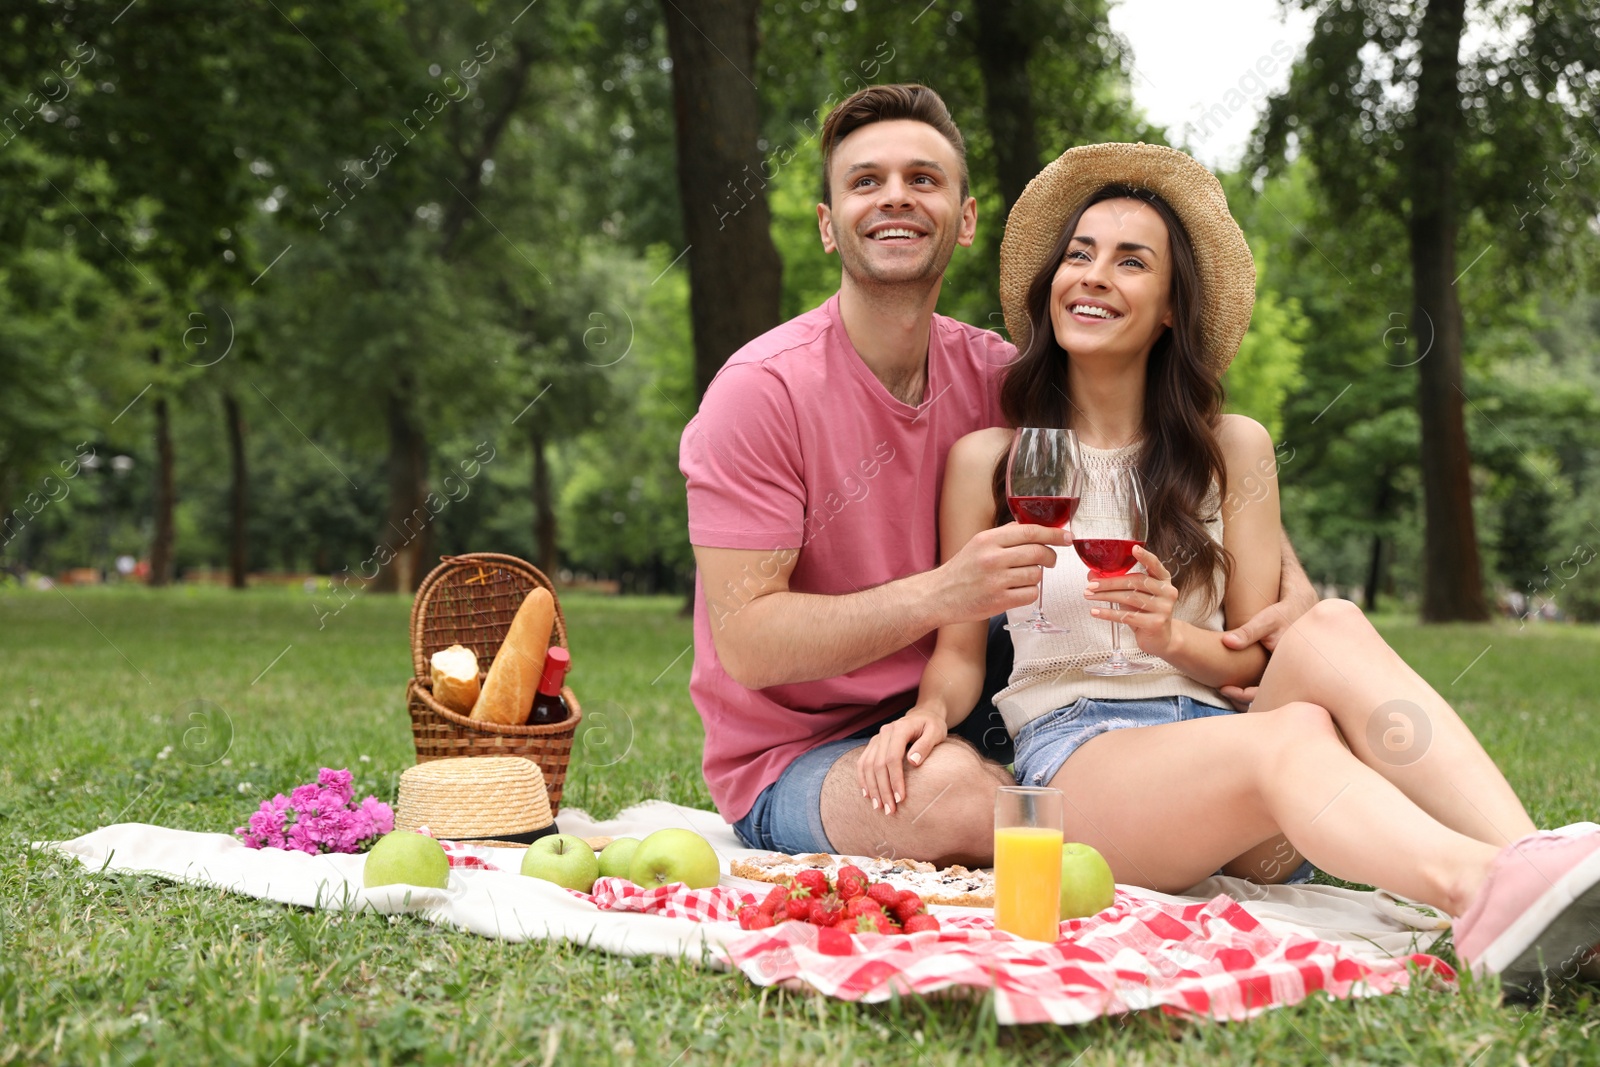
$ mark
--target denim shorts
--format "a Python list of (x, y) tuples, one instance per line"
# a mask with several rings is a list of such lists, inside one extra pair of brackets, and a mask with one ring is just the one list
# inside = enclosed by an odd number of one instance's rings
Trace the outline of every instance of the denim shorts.
[[(1202, 703), (1185, 696), (1124, 700), (1098, 700), (1086, 697), (1026, 723), (1016, 735), (1015, 779), (1021, 786), (1047, 786), (1075, 751), (1090, 739), (1114, 730), (1141, 727), (1238, 713), (1232, 709)], [(1307, 860), (1290, 877), (1286, 884), (1298, 884), (1310, 881), (1314, 868)]]
[(864, 746), (883, 724), (876, 724), (847, 738), (823, 744), (804, 753), (788, 765), (777, 780), (762, 791), (749, 812), (734, 824), (735, 831), (747, 847), (797, 855), (809, 853), (831, 853), (835, 851), (824, 831), (821, 810), (821, 793), (824, 781), (834, 764), (850, 750)]
[[(778, 780), (764, 789), (747, 815), (733, 825), (747, 847), (797, 854), (835, 852), (822, 827), (821, 792), (825, 778), (836, 761), (854, 748), (864, 747), (884, 725), (902, 716), (903, 711), (844, 738), (818, 746), (796, 758), (782, 773)], [(990, 698), (1006, 685), (1011, 668), (1010, 642), (1002, 630), (1004, 660), (991, 659), (980, 704), (963, 722), (950, 729), (950, 737), (968, 740), (982, 757), (1007, 767), (1013, 760), (1012, 740)]]

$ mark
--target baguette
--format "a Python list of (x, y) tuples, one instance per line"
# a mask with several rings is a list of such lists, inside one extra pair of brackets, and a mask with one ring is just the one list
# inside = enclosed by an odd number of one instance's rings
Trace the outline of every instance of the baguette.
[(435, 699), (446, 708), (464, 715), (469, 714), (478, 698), (480, 690), (479, 673), (476, 655), (470, 648), (456, 644), (432, 654), (431, 661), (432, 692)]
[(555, 605), (551, 592), (543, 588), (535, 588), (522, 602), (489, 668), (469, 718), (504, 725), (521, 725), (527, 722), (540, 680), (554, 625)]

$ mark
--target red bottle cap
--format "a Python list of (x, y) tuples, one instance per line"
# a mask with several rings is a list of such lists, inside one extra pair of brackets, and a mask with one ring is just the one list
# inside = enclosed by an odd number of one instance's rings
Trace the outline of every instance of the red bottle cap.
[(559, 693), (565, 676), (571, 665), (570, 653), (565, 647), (553, 646), (548, 650), (538, 690), (540, 693), (555, 694)]

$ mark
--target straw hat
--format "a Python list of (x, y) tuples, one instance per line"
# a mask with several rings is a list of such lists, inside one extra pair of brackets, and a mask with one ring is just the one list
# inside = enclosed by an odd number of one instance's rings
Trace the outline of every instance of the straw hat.
[(1107, 185), (1126, 185), (1156, 193), (1174, 209), (1191, 239), (1202, 287), (1202, 336), (1206, 357), (1220, 376), (1231, 362), (1249, 325), (1256, 283), (1252, 252), (1230, 212), (1220, 183), (1204, 166), (1186, 154), (1161, 145), (1108, 143), (1076, 147), (1065, 152), (1033, 178), (1010, 211), (1001, 247), (1000, 294), (1007, 330), (1019, 351), (1027, 346), (1031, 330), (1026, 304), (1028, 286), (1048, 260), (1067, 222), (1092, 195)]
[(496, 845), (521, 846), (557, 831), (539, 764), (523, 757), (458, 757), (433, 760), (406, 769), (400, 779), (395, 828), (414, 831), (424, 825), (436, 838)]

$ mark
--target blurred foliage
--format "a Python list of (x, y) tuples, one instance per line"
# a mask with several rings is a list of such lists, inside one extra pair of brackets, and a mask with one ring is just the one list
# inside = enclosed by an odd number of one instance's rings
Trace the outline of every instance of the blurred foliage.
[[(152, 398), (166, 395), (174, 412), (180, 571), (217, 571), (227, 564), (231, 484), (223, 401), (232, 397), (244, 414), (251, 570), (327, 574), (358, 567), (384, 539), (390, 443), (385, 401), (397, 387), (426, 440), (428, 485), (449, 501), (432, 520), (435, 550), (536, 553), (532, 442), (542, 441), (552, 484), (561, 567), (643, 591), (684, 589), (692, 572), (676, 446), (695, 403), (678, 191), (673, 176), (671, 75), (658, 3), (597, 0), (524, 9), (369, 0), (326, 6), (97, 5), (65, 2), (0, 10), (0, 216), (0, 494), (6, 566), (52, 573), (145, 554), (152, 526)], [(1282, 121), (1283, 166), (1222, 176), (1258, 258), (1258, 296), (1251, 330), (1226, 379), (1230, 408), (1262, 421), (1278, 441), (1286, 525), (1316, 582), (1403, 599), (1415, 596), (1421, 542), (1406, 236), (1383, 193), (1388, 131), (1405, 118), (1376, 71), (1325, 128)], [(1572, 563), (1600, 543), (1600, 306), (1580, 268), (1593, 260), (1592, 206), (1571, 110), (1505, 85), (1487, 58), (1475, 67), (1474, 189), (1500, 189), (1497, 212), (1471, 216), (1460, 248), (1489, 250), (1462, 279), (1471, 443), (1486, 567), (1500, 587), (1600, 617), (1600, 565)], [(757, 187), (768, 197), (784, 269), (783, 314), (814, 308), (838, 287), (838, 264), (817, 243), (818, 128), (831, 105), (867, 82), (924, 81), (940, 90), (965, 134), (980, 237), (948, 270), (940, 311), (998, 330), (997, 255), (1004, 219), (975, 32), (979, 3), (781, 2), (763, 7), (759, 70), (767, 167), (704, 193), (731, 212)], [(1062, 5), (1026, 0), (1036, 42), (1027, 59), (1041, 165), (1072, 144), (1101, 140), (1167, 141), (1132, 105), (1127, 48), (1107, 27), (1104, 1)], [(1344, 44), (1310, 62), (1361, 62), (1369, 28), (1347, 3), (1330, 7)], [(1507, 25), (1501, 67), (1562, 45), (1551, 28)], [(1505, 219), (1545, 228), (1535, 255)], [(1549, 164), (1531, 193), (1518, 153)], [(1559, 130), (1575, 137), (1567, 154), (1546, 151)], [(1360, 170), (1345, 199), (1328, 188)]]

